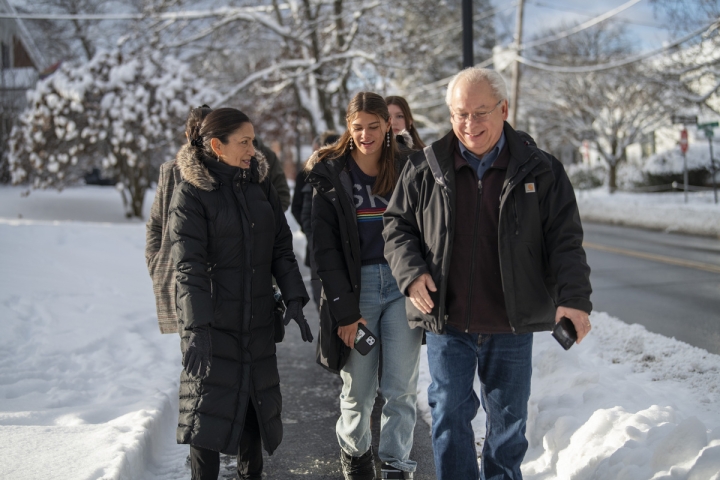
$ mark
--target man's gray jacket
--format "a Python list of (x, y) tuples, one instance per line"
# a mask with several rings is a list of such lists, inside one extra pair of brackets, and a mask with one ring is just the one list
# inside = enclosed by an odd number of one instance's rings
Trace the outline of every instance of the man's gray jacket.
[[(561, 163), (551, 155), (537, 148), (530, 137), (505, 123), (504, 128), (510, 159), (501, 195), (498, 234), (500, 268), (507, 312), (512, 331), (516, 334), (550, 330), (555, 322), (556, 306), (563, 306), (591, 312), (589, 270), (582, 245), (583, 233), (574, 191)], [(435, 333), (443, 333), (447, 320), (447, 277), (451, 261), (455, 222), (464, 220), (455, 218), (456, 195), (454, 153), (458, 139), (452, 131), (443, 138), (410, 156), (384, 215), (385, 256), (402, 292), (407, 296), (410, 284), (424, 273), (429, 273), (438, 288), (438, 292), (429, 292), (435, 306), (430, 314), (423, 314), (406, 298), (407, 317), (411, 327), (420, 327)]]

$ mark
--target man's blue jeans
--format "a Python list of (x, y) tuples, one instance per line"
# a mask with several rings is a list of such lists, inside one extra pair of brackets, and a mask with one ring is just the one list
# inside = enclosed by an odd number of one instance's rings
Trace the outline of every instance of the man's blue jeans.
[[(465, 333), (447, 326), (445, 335), (427, 334), (427, 353), (432, 382), (428, 389), (428, 399), (433, 420), (432, 435), (437, 480), (478, 479), (484, 480), (521, 479), (520, 467), (528, 446), (525, 436), (532, 367), (532, 334), (494, 334), (482, 335)], [(482, 471), (478, 467), (474, 433), (471, 424), (482, 401), (487, 417), (487, 431), (482, 453)], [(472, 389), (476, 367), (481, 384), (481, 401)]]

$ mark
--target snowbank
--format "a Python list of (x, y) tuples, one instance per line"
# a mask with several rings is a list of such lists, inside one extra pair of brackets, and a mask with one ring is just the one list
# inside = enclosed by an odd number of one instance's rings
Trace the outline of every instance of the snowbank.
[(137, 223), (121, 224), (68, 223), (25, 220), (1, 220), (0, 225), (0, 309), (4, 332), (0, 339), (0, 468), (5, 478), (48, 478), (87, 479), (137, 478), (152, 454), (153, 431), (160, 427), (177, 384), (177, 372), (180, 359), (177, 337), (159, 335), (149, 278), (144, 263), (144, 225)]
[(581, 218), (585, 221), (589, 221), (639, 227), (643, 228), (696, 235), (720, 237), (720, 204), (715, 204), (712, 191), (688, 193), (689, 202), (684, 203), (684, 192), (658, 193), (633, 193), (617, 192), (610, 195), (605, 187), (597, 189), (576, 192)]
[[(647, 331), (640, 325), (628, 325), (603, 313), (595, 313), (591, 317), (594, 326), (589, 338), (565, 352), (547, 332), (534, 335), (533, 374), (527, 434), (529, 448), (522, 469), (525, 480), (575, 479), (632, 480), (655, 479), (718, 480), (720, 469), (720, 414), (717, 407), (720, 396), (720, 356)], [(479, 453), (485, 433), (485, 416), (481, 409), (473, 423)], [(424, 355), (419, 390), (424, 393), (430, 382)], [(426, 392), (420, 402), (424, 419), (429, 420)]]
[[(678, 146), (668, 150), (651, 155), (644, 164), (643, 169), (644, 172), (654, 174), (667, 174), (671, 173), (680, 174), (684, 172), (685, 160), (689, 170), (704, 169), (711, 170), (710, 148), (708, 142), (697, 138), (694, 142), (689, 145), (686, 154), (686, 160), (683, 159), (683, 154)], [(720, 143), (715, 140), (713, 143), (714, 159), (720, 149)]]

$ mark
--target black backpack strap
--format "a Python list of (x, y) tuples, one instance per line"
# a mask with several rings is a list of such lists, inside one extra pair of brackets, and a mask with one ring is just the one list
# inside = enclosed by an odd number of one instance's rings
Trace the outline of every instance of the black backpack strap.
[(431, 145), (428, 145), (423, 150), (429, 167), (437, 183), (442, 186), (446, 186), (443, 174)]

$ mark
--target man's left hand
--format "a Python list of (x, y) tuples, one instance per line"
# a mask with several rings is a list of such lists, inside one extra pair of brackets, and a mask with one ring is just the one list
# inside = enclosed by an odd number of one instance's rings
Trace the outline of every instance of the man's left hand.
[(555, 323), (559, 322), (562, 317), (567, 317), (572, 321), (577, 333), (577, 339), (576, 343), (580, 344), (582, 340), (590, 331), (592, 327), (590, 322), (588, 313), (584, 311), (567, 307), (559, 306), (556, 311)]

